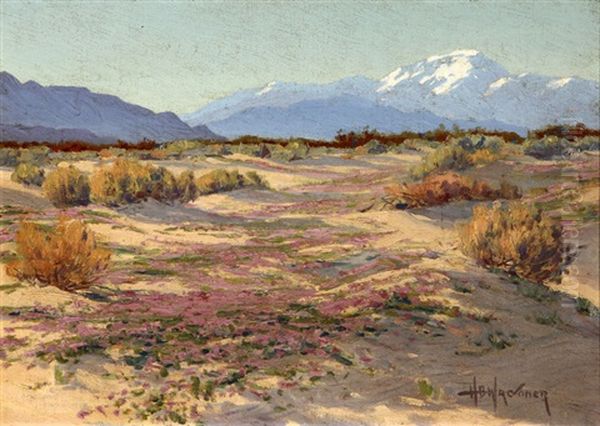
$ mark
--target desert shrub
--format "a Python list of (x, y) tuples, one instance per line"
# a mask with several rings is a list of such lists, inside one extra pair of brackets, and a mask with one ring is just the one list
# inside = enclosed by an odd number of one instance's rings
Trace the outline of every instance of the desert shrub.
[(102, 159), (108, 159), (112, 157), (113, 157), (113, 152), (109, 149), (102, 149), (102, 150), (98, 152), (98, 156)]
[(262, 158), (266, 158), (270, 157), (271, 153), (270, 149), (267, 145), (263, 143), (259, 144), (246, 144), (240, 143), (236, 148), (236, 152), (246, 155), (256, 157)]
[(261, 176), (257, 173), (253, 171), (251, 171), (246, 173), (244, 177), (244, 186), (249, 186), (259, 188), (269, 188), (269, 185), (267, 181)]
[(7, 272), (10, 276), (42, 286), (53, 286), (66, 291), (74, 291), (87, 288), (97, 279), (99, 273), (103, 271), (109, 266), (110, 252), (97, 247), (93, 233), (83, 222), (62, 217), (54, 230), (47, 231), (38, 225), (28, 222), (21, 222), (16, 234), (17, 259), (8, 265)]
[(271, 155), (271, 151), (267, 145), (263, 143), (261, 143), (258, 148), (257, 152), (254, 155), (260, 158), (269, 158)]
[(216, 169), (198, 178), (196, 182), (199, 195), (205, 195), (214, 193), (230, 191), (244, 187), (267, 187), (267, 183), (264, 179), (254, 172), (250, 172), (245, 176), (241, 174), (236, 170), (230, 171), (222, 169)]
[(160, 149), (154, 149), (154, 150), (148, 152), (149, 159), (150, 158), (154, 160), (164, 160), (167, 158), (168, 154), (166, 150)]
[(187, 203), (196, 199), (198, 195), (198, 188), (196, 184), (195, 179), (193, 172), (188, 170), (189, 171), (183, 171), (177, 178), (176, 183), (178, 199), (183, 203)]
[(0, 166), (14, 167), (18, 164), (19, 160), (18, 161), (19, 154), (18, 150), (13, 148), (0, 148)]
[(168, 154), (180, 155), (184, 152), (188, 151), (197, 150), (202, 148), (206, 146), (206, 142), (193, 140), (177, 140), (179, 141), (168, 142), (162, 149)]
[(438, 148), (434, 151), (426, 155), (422, 162), (411, 170), (411, 175), (416, 178), (422, 178), (434, 172), (442, 172), (450, 170), (463, 170), (473, 165), (469, 154), (465, 149), (457, 145), (453, 144), (451, 145), (445, 145)]
[(75, 151), (71, 152), (67, 151), (58, 151), (54, 152), (51, 152), (48, 157), (49, 163), (58, 164), (62, 162), (72, 162), (90, 160), (97, 160), (99, 155), (98, 151), (81, 151), (77, 152)]
[(470, 154), (470, 160), (472, 164), (476, 165), (480, 165), (492, 163), (496, 161), (500, 158), (499, 154), (492, 151), (488, 149), (481, 149), (477, 150)]
[(563, 155), (569, 151), (569, 143), (566, 139), (562, 139), (556, 136), (547, 136), (541, 139), (527, 139), (524, 143), (524, 153), (539, 159), (548, 159), (554, 156), (559, 156)]
[(563, 245), (561, 225), (538, 209), (519, 203), (514, 202), (507, 205), (496, 204), (490, 207), (482, 205), (475, 207), (472, 218), (469, 223), (461, 229), (461, 247), (462, 251), (484, 265), (501, 269), (507, 272), (538, 283), (559, 279), (564, 262), (565, 249)]
[(285, 145), (275, 145), (271, 153), (272, 158), (281, 161), (292, 161), (301, 160), (307, 158), (310, 150), (309, 146), (305, 142), (301, 141), (291, 141)]
[(573, 143), (573, 147), (578, 151), (596, 151), (600, 150), (600, 138), (596, 136), (584, 136), (586, 137), (579, 138)]
[(445, 174), (429, 176), (422, 182), (398, 185), (392, 185), (386, 188), (386, 195), (393, 200), (395, 205), (410, 208), (438, 205), (460, 200), (493, 200), (501, 198), (510, 199), (521, 198), (521, 193), (517, 187), (505, 182), (501, 184), (500, 189), (494, 189), (485, 182), (476, 180), (453, 173), (445, 173)]
[(355, 150), (357, 154), (382, 154), (388, 152), (388, 148), (386, 145), (375, 139), (371, 140), (364, 145), (357, 147)]
[(149, 196), (159, 201), (175, 201), (178, 197), (178, 190), (176, 178), (170, 171), (163, 167), (150, 167), (150, 177)]
[(28, 163), (33, 164), (39, 166), (46, 164), (50, 151), (49, 147), (43, 146), (35, 146), (37, 147), (21, 148), (19, 151), (19, 159), (18, 159), (20, 163)]
[(505, 156), (506, 144), (503, 139), (497, 136), (487, 136), (479, 134), (473, 134), (458, 138), (451, 138), (446, 144), (439, 147), (425, 156), (421, 163), (412, 169), (411, 173), (414, 178), (422, 178), (434, 172), (442, 172), (452, 170), (463, 170), (472, 166), (480, 164), (487, 164), (496, 161)]
[(109, 167), (101, 167), (94, 172), (91, 178), (91, 200), (96, 203), (112, 206), (128, 203), (138, 202), (147, 198), (152, 193), (152, 175), (153, 168), (135, 161), (119, 158)]
[(11, 180), (22, 184), (29, 185), (41, 186), (44, 181), (44, 170), (35, 165), (28, 163), (21, 163), (17, 165), (14, 171), (11, 175)]
[(409, 150), (418, 151), (428, 151), (432, 149), (436, 149), (440, 146), (439, 142), (431, 141), (425, 139), (411, 138), (413, 139), (408, 139), (403, 142), (401, 146)]
[(90, 185), (88, 177), (74, 166), (60, 167), (48, 174), (42, 186), (43, 192), (52, 204), (57, 207), (65, 207), (79, 205), (85, 205), (89, 204)]
[(224, 156), (231, 155), (232, 153), (231, 149), (228, 145), (221, 143), (217, 143), (219, 144), (211, 144), (206, 147), (206, 155), (211, 156)]
[(198, 188), (199, 194), (204, 195), (214, 193), (231, 191), (240, 188), (244, 186), (244, 177), (237, 170), (231, 171), (221, 169), (217, 169), (199, 177), (196, 182)]

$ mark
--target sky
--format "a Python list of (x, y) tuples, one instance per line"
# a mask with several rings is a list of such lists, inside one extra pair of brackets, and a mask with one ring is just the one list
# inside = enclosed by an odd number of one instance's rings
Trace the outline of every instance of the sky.
[(0, 0), (0, 69), (10, 72), (22, 81), (34, 80), (42, 84), (85, 86), (94, 91), (113, 94), (156, 111), (190, 112), (209, 102), (244, 88), (260, 87), (271, 81), (326, 82), (353, 75), (362, 75), (379, 79), (400, 66), (413, 63), (433, 55), (448, 53), (458, 49), (477, 49), (514, 73), (531, 72), (555, 76), (574, 76), (600, 80), (600, 2), (580, 0), (570, 1), (395, 1), (391, 2), (329, 1), (310, 2), (254, 1), (48, 1)]

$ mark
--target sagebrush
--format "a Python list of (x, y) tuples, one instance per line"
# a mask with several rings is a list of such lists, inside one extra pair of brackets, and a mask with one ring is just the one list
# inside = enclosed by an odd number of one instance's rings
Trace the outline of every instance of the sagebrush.
[(560, 280), (562, 270), (566, 260), (567, 249), (564, 244), (561, 224), (538, 209), (522, 203), (514, 202), (505, 205), (495, 204), (490, 207), (482, 205), (475, 207), (471, 221), (460, 230), (460, 243), (462, 251), (484, 265), (497, 268), (531, 281), (538, 283)]
[(32, 222), (22, 222), (19, 226), (15, 239), (18, 259), (8, 264), (7, 272), (10, 276), (42, 286), (53, 286), (66, 291), (73, 291), (85, 289), (92, 285), (98, 277), (100, 273), (108, 268), (110, 260), (110, 252), (97, 247), (93, 232), (82, 222), (77, 220), (71, 220), (64, 216), (59, 218), (59, 222), (55, 228), (49, 231)]
[(11, 180), (22, 184), (29, 185), (40, 186), (43, 184), (45, 176), (44, 170), (37, 166), (33, 164), (27, 163), (21, 163), (17, 165), (14, 171), (11, 175)]
[(43, 184), (42, 188), (45, 195), (54, 206), (63, 208), (64, 207), (89, 204), (90, 184), (87, 176), (74, 166), (60, 167), (48, 174)]
[(498, 189), (492, 188), (487, 182), (451, 173), (429, 176), (425, 178), (423, 182), (391, 185), (385, 188), (387, 196), (394, 200), (394, 204), (411, 208), (439, 205), (454, 201), (465, 200), (485, 200), (508, 199), (516, 199), (522, 197), (519, 188), (507, 182), (502, 182)]
[(216, 169), (205, 174), (199, 177), (196, 182), (199, 195), (206, 195), (214, 193), (231, 191), (245, 187), (249, 187), (264, 188), (268, 187), (267, 182), (259, 175), (255, 172), (248, 172), (245, 176), (236, 170), (231, 171), (222, 169)]

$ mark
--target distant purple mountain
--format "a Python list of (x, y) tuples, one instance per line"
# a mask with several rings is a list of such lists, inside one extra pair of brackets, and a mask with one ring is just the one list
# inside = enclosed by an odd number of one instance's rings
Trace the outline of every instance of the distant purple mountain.
[(73, 140), (90, 142), (91, 143), (110, 143), (114, 141), (113, 139), (104, 139), (85, 129), (57, 129), (40, 126), (29, 126), (6, 124), (0, 124), (0, 141), (37, 141), (56, 142)]
[(155, 113), (146, 108), (128, 103), (115, 96), (95, 93), (80, 87), (42, 86), (33, 81), (22, 83), (8, 72), (0, 72), (0, 140), (39, 140), (56, 141), (66, 139), (81, 139), (92, 142), (110, 142), (118, 139), (130, 142), (136, 142), (146, 138), (160, 142), (177, 139), (223, 139), (203, 125), (190, 126), (182, 121), (172, 112)]

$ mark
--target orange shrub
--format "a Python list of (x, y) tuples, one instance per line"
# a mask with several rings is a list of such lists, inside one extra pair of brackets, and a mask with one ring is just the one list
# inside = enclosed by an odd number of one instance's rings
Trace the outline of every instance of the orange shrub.
[(84, 223), (63, 216), (54, 230), (48, 231), (43, 230), (40, 226), (30, 222), (21, 222), (16, 235), (16, 239), (18, 259), (10, 263), (7, 268), (7, 273), (11, 276), (43, 286), (53, 286), (66, 291), (74, 291), (87, 288), (97, 279), (99, 273), (105, 270), (109, 266), (110, 252), (96, 247), (94, 235)]
[(550, 280), (559, 280), (566, 258), (567, 251), (562, 239), (562, 226), (540, 210), (518, 203), (511, 203), (504, 206), (499, 204), (489, 207), (481, 205), (475, 208), (470, 222), (461, 229), (460, 236), (460, 242), (462, 251), (484, 265), (499, 268), (505, 271), (531, 281), (541, 283)]
[(445, 174), (429, 176), (423, 182), (397, 185), (392, 185), (386, 188), (386, 192), (388, 196), (397, 201), (397, 204), (404, 204), (408, 208), (412, 208), (438, 205), (460, 200), (491, 200), (501, 198), (511, 199), (520, 198), (521, 194), (519, 190), (516, 186), (503, 182), (500, 189), (494, 189), (483, 181), (475, 180), (453, 173), (445, 173)]

